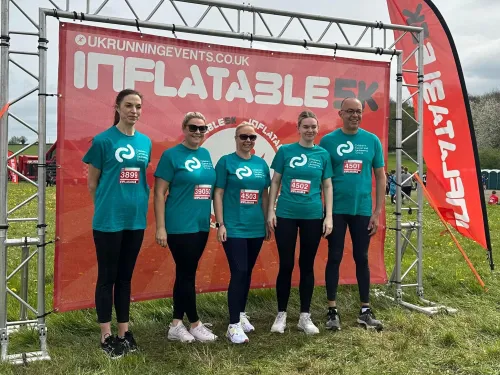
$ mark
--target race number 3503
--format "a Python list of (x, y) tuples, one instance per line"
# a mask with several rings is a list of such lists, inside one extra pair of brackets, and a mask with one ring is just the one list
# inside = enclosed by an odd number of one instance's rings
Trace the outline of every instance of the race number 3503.
[(290, 185), (290, 191), (291, 193), (300, 194), (308, 194), (310, 191), (311, 183), (312, 182), (308, 180), (292, 179)]
[(202, 199), (207, 200), (211, 199), (211, 194), (212, 186), (210, 185), (196, 185), (194, 189), (194, 199)]
[(120, 172), (120, 176), (119, 181), (121, 183), (130, 183), (135, 184), (139, 183), (140, 169), (141, 168), (122, 168)]

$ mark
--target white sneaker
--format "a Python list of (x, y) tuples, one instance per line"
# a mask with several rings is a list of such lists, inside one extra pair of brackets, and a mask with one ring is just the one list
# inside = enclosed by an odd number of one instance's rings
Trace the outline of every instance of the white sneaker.
[(315, 326), (311, 319), (311, 314), (309, 313), (301, 313), (300, 316), (299, 321), (297, 326), (299, 330), (303, 331), (307, 334), (317, 334), (319, 333), (319, 329)]
[(233, 343), (240, 344), (249, 342), (249, 340), (242, 327), (242, 323), (237, 323), (235, 324), (229, 324), (228, 329), (226, 335), (229, 340)]
[(286, 327), (286, 323), (287, 313), (285, 312), (279, 312), (271, 328), (271, 332), (280, 333), (284, 333), (284, 331)]
[(167, 338), (171, 340), (190, 343), (195, 341), (195, 337), (188, 332), (181, 320), (175, 327), (172, 323), (171, 323), (169, 327)]
[(249, 318), (250, 318), (245, 312), (241, 312), (240, 315), (240, 321), (242, 328), (245, 333), (249, 333), (250, 332), (255, 331), (255, 329), (253, 325), (249, 322)]
[(208, 342), (215, 341), (218, 337), (207, 327), (212, 325), (208, 324), (204, 324), (200, 322), (199, 325), (194, 328), (190, 328), (189, 333), (197, 340), (201, 342)]

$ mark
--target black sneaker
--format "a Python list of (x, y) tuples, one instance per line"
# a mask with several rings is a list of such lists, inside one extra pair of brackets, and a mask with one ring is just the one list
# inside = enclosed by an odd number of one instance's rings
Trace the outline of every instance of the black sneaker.
[(335, 331), (339, 331), (341, 330), (340, 321), (340, 316), (336, 310), (330, 309), (328, 310), (327, 316), (326, 329)]
[(104, 343), (101, 343), (101, 349), (112, 359), (116, 359), (122, 357), (124, 354), (124, 346), (120, 344), (117, 343), (117, 338), (111, 335), (110, 335), (105, 338)]
[(357, 322), (361, 325), (366, 329), (374, 329), (378, 331), (379, 331), (383, 330), (383, 326), (381, 322), (377, 320), (374, 314), (370, 308), (368, 308), (364, 313), (360, 312), (360, 314), (357, 320)]
[(130, 352), (134, 352), (138, 350), (137, 344), (135, 339), (131, 331), (128, 331), (126, 332), (124, 337), (126, 341), (128, 346), (128, 349)]

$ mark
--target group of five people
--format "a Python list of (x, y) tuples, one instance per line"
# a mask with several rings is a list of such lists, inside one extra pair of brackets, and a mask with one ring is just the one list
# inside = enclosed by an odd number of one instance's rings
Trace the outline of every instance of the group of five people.
[[(314, 261), (322, 236), (328, 240), (328, 259), (325, 276), (328, 302), (326, 329), (340, 330), (340, 317), (335, 303), (347, 227), (351, 235), (361, 306), (357, 322), (368, 328), (382, 329), (382, 323), (375, 318), (369, 303), (370, 276), (368, 262), (368, 249), (371, 236), (376, 233), (384, 200), (385, 182), (384, 161), (381, 143), (375, 135), (360, 128), (363, 110), (361, 102), (353, 97), (343, 101), (339, 114), (344, 126), (324, 136), (318, 146), (315, 141), (320, 125), (315, 114), (306, 110), (299, 114), (297, 125), (299, 142), (280, 146), (272, 162), (273, 177), (266, 162), (252, 153), (258, 136), (250, 123), (243, 122), (235, 128), (236, 152), (222, 156), (214, 168), (209, 151), (201, 146), (208, 128), (204, 116), (198, 112), (187, 112), (182, 122), (183, 142), (163, 152), (155, 172), (154, 201), (157, 244), (170, 249), (176, 268), (176, 274), (173, 292), (173, 319), (168, 330), (168, 339), (184, 342), (217, 340), (217, 336), (200, 319), (197, 312), (195, 282), (197, 267), (209, 237), (212, 200), (216, 221), (217, 239), (223, 244), (231, 274), (228, 291), (229, 325), (225, 336), (234, 343), (249, 342), (247, 334), (254, 330), (245, 311), (253, 269), (264, 241), (274, 235), (279, 256), (279, 270), (276, 282), (277, 315), (270, 332), (284, 333), (285, 329), (297, 238), (299, 233), (300, 301), (300, 314), (297, 327), (308, 335), (320, 332), (311, 319), (310, 308), (314, 287)], [(96, 136), (83, 160), (89, 166), (88, 185), (95, 207), (92, 227), (98, 262), (98, 275), (95, 298), (97, 315), (101, 328), (101, 348), (113, 358), (137, 349), (137, 344), (128, 326), (132, 274), (144, 235), (149, 195), (146, 170), (150, 162), (152, 145), (149, 138), (134, 128), (142, 112), (142, 94), (129, 88), (119, 93), (116, 99), (114, 126)], [(115, 337), (110, 331), (113, 300), (118, 324), (118, 333)], [(372, 203), (372, 172), (376, 181), (376, 200), (374, 210)], [(189, 330), (183, 323), (184, 314), (189, 319)]]

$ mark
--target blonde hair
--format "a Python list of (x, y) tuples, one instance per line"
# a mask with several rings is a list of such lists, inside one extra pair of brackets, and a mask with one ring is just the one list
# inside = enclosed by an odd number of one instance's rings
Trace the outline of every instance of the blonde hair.
[(298, 127), (300, 127), (302, 121), (307, 118), (312, 118), (317, 120), (319, 126), (319, 122), (316, 115), (311, 111), (309, 110), (304, 110), (299, 114), (298, 121)]
[(235, 136), (237, 136), (240, 129), (244, 127), (251, 127), (253, 130), (254, 126), (248, 122), (245, 121), (241, 123), (235, 128)]
[(188, 112), (184, 117), (183, 121), (182, 122), (182, 128), (185, 128), (188, 124), (190, 120), (195, 119), (199, 119), (203, 120), (206, 125), (206, 120), (203, 114), (199, 112)]

